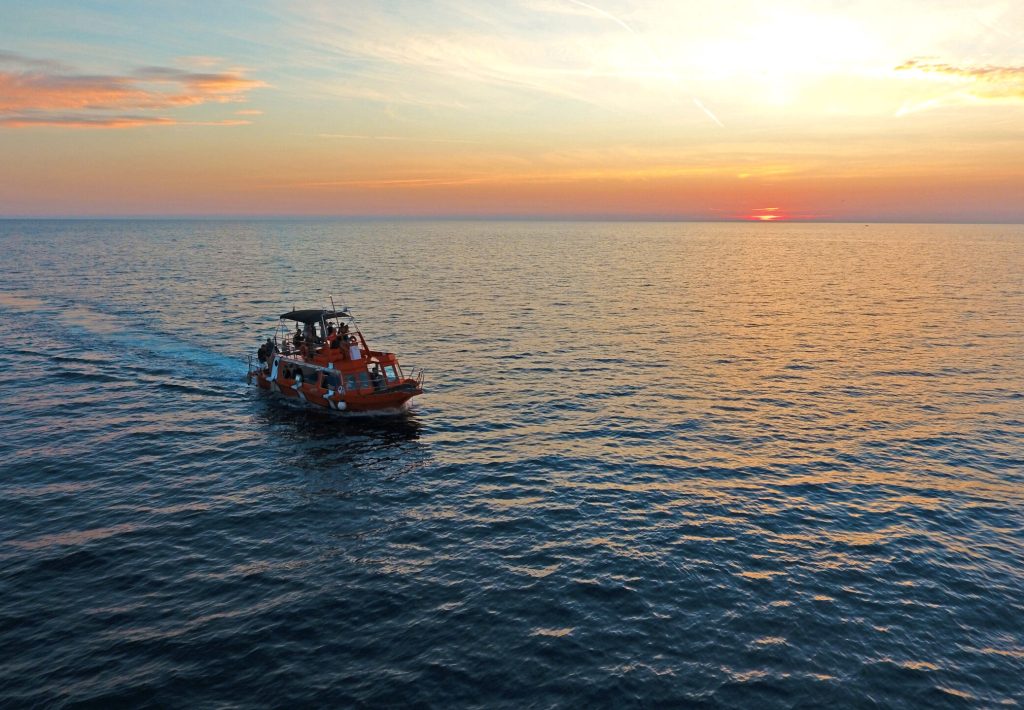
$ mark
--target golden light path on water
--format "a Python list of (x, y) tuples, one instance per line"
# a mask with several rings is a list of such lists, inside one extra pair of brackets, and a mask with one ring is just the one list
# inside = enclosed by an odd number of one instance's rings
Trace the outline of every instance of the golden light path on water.
[[(1015, 673), (1022, 657), (1024, 381), (1024, 234), (1020, 226), (749, 223), (401, 222), (298, 221), (0, 222), (6, 277), (0, 307), (7, 328), (0, 332), (0, 517), (6, 526), (0, 551), (0, 649), (19, 649), (0, 669), (0, 684), (12, 704), (258, 703), (270, 696), (288, 705), (516, 704), (785, 706), (789, 704), (992, 705), (1024, 701)], [(396, 351), (404, 367), (426, 367), (426, 391), (402, 419), (341, 418), (287, 406), (244, 386), (244, 357), (273, 330), (278, 313), (328, 300), (351, 306), (370, 342)]]

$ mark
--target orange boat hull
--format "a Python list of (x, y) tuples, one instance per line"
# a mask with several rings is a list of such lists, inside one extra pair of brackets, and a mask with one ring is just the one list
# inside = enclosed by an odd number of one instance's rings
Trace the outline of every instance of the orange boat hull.
[(396, 386), (380, 391), (368, 391), (360, 390), (339, 392), (324, 389), (315, 384), (297, 384), (293, 381), (276, 380), (272, 382), (263, 371), (255, 375), (256, 384), (262, 389), (273, 392), (285, 398), (303, 402), (313, 406), (335, 411), (366, 412), (401, 408), (409, 400), (422, 392), (414, 380), (407, 380)]

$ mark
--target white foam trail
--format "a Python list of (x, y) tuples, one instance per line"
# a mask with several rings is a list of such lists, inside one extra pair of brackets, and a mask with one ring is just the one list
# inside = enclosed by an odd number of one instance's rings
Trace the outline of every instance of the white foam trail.
[(0, 292), (0, 307), (8, 308), (21, 311), (31, 311), (38, 310), (45, 305), (44, 301), (37, 298), (12, 292)]
[(93, 343), (98, 342), (107, 346), (116, 353), (118, 359), (122, 359), (129, 353), (135, 354), (134, 361), (138, 362), (138, 354), (142, 352), (173, 363), (199, 368), (209, 374), (209, 370), (217, 370), (219, 375), (240, 376), (245, 372), (245, 364), (240, 360), (183, 342), (173, 337), (144, 330), (116, 316), (79, 305), (69, 309), (58, 309), (41, 301), (43, 307), (37, 310), (53, 312), (54, 319), (70, 330), (84, 331)]

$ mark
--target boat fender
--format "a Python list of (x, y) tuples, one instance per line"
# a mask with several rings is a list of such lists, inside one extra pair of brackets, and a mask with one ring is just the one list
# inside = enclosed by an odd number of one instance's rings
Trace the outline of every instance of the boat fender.
[(273, 361), (272, 372), (271, 370), (270, 380), (276, 382), (278, 374), (278, 370), (279, 358), (275, 357)]

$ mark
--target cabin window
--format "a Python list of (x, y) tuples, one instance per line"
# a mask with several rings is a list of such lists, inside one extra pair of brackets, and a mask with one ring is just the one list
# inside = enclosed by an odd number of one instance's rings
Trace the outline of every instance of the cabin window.
[(358, 373), (359, 384), (360, 388), (366, 388), (370, 387), (370, 381), (369, 376), (367, 372), (363, 371)]
[(328, 389), (337, 389), (340, 381), (338, 374), (333, 372), (324, 372), (323, 388)]
[(347, 389), (352, 390), (356, 390), (356, 378), (354, 374), (351, 374), (346, 376)]
[(398, 378), (397, 374), (393, 365), (387, 365), (383, 368), (386, 379), (390, 381), (396, 381)]

